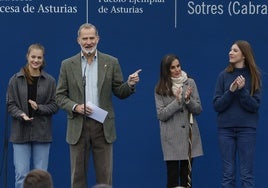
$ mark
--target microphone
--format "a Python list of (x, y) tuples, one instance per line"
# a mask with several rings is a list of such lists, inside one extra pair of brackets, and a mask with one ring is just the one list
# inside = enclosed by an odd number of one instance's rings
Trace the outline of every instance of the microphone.
[(82, 82), (83, 80), (83, 85), (85, 88), (86, 84), (86, 74), (87, 62), (86, 63), (85, 67), (84, 65), (83, 75)]
[[(87, 61), (83, 71), (83, 79), (82, 77), (84, 92), (84, 118), (86, 118), (86, 70), (88, 62), (87, 64)], [(87, 56), (93, 55), (91, 54), (94, 52), (88, 51), (90, 52), (86, 52)]]
[(86, 118), (86, 75), (87, 61), (83, 71), (83, 76), (82, 80), (83, 82), (84, 96), (84, 118)]
[[(87, 61), (86, 64), (84, 68), (83, 75), (83, 85), (85, 88), (86, 82), (86, 75)], [(91, 54), (94, 52), (88, 51), (90, 52), (86, 52), (87, 56), (93, 55)]]

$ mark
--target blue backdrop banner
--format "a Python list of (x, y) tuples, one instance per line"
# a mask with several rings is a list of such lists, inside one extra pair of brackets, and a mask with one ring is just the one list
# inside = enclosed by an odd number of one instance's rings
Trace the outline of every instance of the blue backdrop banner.
[[(228, 65), (228, 54), (233, 42), (240, 39), (249, 41), (254, 51), (256, 62), (262, 71), (263, 85), (263, 94), (260, 111), (260, 118), (257, 136), (256, 166), (256, 188), (266, 188), (268, 150), (265, 146), (268, 131), (266, 114), (268, 106), (267, 93), (267, 73), (268, 13), (268, 0), (239, 0), (235, 1), (229, 0), (191, 0), (67, 0), (0, 0), (0, 16), (1, 66), (0, 70), (1, 80), (1, 127), (0, 132), (3, 139), (0, 144), (1, 151), (4, 147), (5, 121), (6, 111), (5, 98), (7, 85), (10, 77), (20, 69), (26, 62), (26, 55), (28, 46), (33, 43), (40, 43), (45, 46), (46, 71), (58, 79), (59, 71), (62, 60), (79, 52), (80, 48), (77, 42), (77, 31), (80, 25), (86, 22), (94, 24), (99, 29), (100, 41), (98, 47), (100, 51), (110, 54), (118, 58), (126, 80), (127, 76), (138, 69), (142, 69), (136, 93), (126, 100), (113, 99), (116, 115), (117, 140), (114, 144), (114, 161), (113, 184), (115, 188), (143, 188), (154, 187), (161, 188), (166, 187), (166, 170), (160, 143), (159, 123), (157, 119), (154, 98), (154, 89), (159, 77), (159, 71), (161, 58), (168, 53), (173, 53), (179, 56), (182, 67), (196, 82), (204, 111), (198, 116), (198, 120), (204, 149), (204, 156), (197, 158), (194, 163), (193, 170), (193, 187), (204, 188), (211, 188), (220, 187), (221, 165), (217, 140), (216, 114), (213, 109), (212, 100), (217, 75)], [(61, 110), (53, 117), (53, 141), (50, 154), (49, 170), (52, 174), (55, 188), (70, 187), (70, 174), (69, 147), (65, 141), (66, 129), (66, 113)], [(14, 187), (13, 145), (9, 142), (7, 167), (8, 173), (8, 187)], [(88, 183), (90, 187), (95, 184), (94, 166), (91, 160), (89, 167)], [(4, 184), (2, 172), (0, 188)]]

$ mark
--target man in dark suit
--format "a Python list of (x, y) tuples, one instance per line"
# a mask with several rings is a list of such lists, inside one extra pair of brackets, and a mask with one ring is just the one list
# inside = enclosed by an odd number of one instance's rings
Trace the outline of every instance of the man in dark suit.
[[(105, 184), (112, 185), (112, 144), (116, 138), (116, 132), (114, 124), (114, 112), (112, 104), (112, 93), (117, 97), (121, 99), (126, 98), (135, 92), (135, 86), (139, 79), (139, 72), (142, 70), (138, 70), (129, 76), (127, 82), (123, 82), (123, 77), (118, 59), (107, 54), (102, 53), (97, 50), (97, 45), (99, 41), (98, 31), (94, 25), (86, 23), (80, 26), (77, 39), (78, 43), (81, 47), (81, 52), (63, 61), (61, 66), (56, 95), (57, 104), (68, 113), (68, 123), (66, 140), (70, 146), (71, 168), (71, 180), (72, 188), (87, 188), (87, 170), (90, 150), (92, 152), (96, 176), (97, 184)], [(84, 104), (88, 101), (108, 112), (104, 122), (97, 121), (89, 117), (93, 112), (92, 106)]]

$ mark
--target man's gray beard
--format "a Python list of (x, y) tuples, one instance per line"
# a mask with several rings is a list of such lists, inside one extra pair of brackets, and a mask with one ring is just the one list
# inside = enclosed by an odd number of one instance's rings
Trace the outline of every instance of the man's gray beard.
[(97, 48), (97, 46), (96, 46), (91, 50), (86, 50), (85, 48), (81, 47), (82, 51), (89, 55), (93, 53)]

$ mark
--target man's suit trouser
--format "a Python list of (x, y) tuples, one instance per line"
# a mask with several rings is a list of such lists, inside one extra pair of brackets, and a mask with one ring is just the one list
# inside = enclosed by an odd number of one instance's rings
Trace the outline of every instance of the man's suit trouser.
[(87, 188), (87, 174), (90, 150), (92, 154), (96, 177), (96, 184), (107, 184), (112, 185), (112, 159), (113, 149), (112, 144), (108, 144), (105, 139), (103, 129), (103, 125), (95, 120), (88, 118), (84, 121), (83, 129), (78, 143), (74, 145), (70, 145), (71, 170), (71, 180), (72, 188)]

